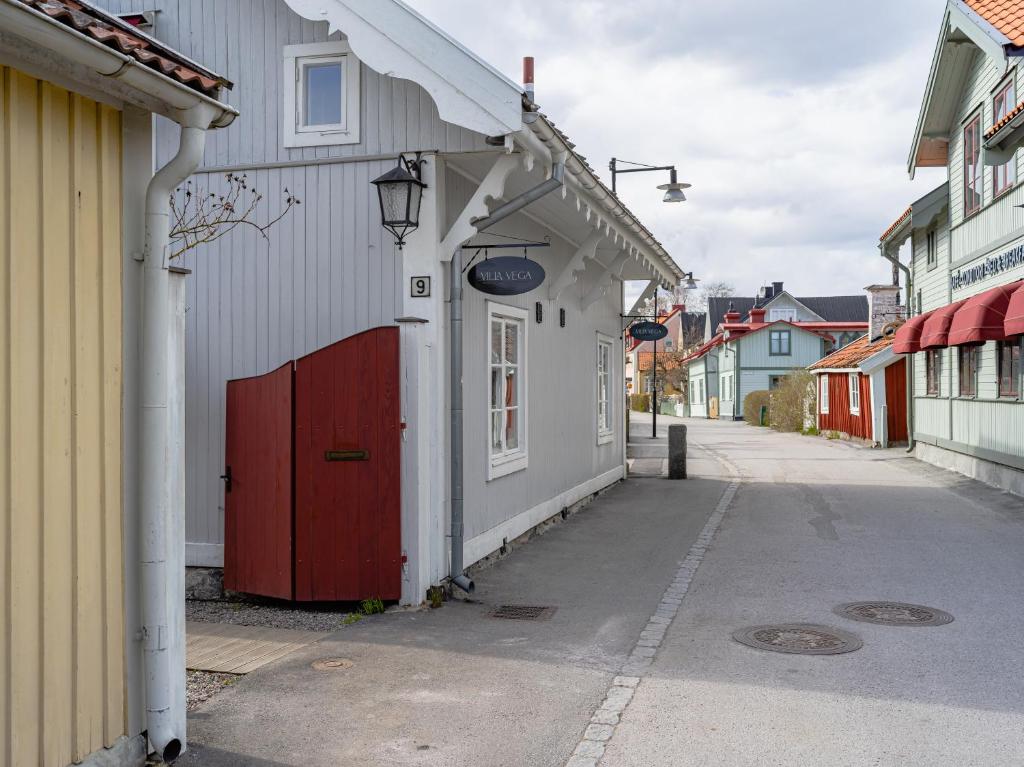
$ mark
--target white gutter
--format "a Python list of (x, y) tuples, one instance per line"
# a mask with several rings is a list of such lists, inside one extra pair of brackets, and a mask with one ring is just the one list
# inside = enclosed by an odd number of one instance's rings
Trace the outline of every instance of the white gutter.
[(146, 66), (136, 59), (111, 48), (77, 30), (15, 0), (0, 0), (0, 26), (6, 31), (36, 44), (43, 50), (54, 52), (61, 57), (78, 63), (104, 76), (111, 77), (144, 94), (154, 97), (167, 108), (158, 113), (180, 123), (186, 112), (201, 103), (212, 107), (217, 114), (210, 127), (227, 127), (239, 113), (234, 108)]
[(171, 338), (179, 327), (181, 309), (169, 278), (170, 195), (202, 162), (207, 129), (229, 125), (238, 114), (237, 110), (168, 77), (15, 0), (0, 0), (0, 27), (32, 43), (105, 76), (116, 78), (141, 94), (154, 98), (166, 108), (158, 112), (182, 125), (178, 154), (152, 177), (146, 192), (140, 421), (140, 558), (142, 634), (145, 678), (147, 734), (153, 749), (164, 762), (174, 762), (185, 744), (184, 714), (171, 708), (174, 679), (183, 671), (170, 668), (170, 647), (185, 638), (173, 636), (169, 618), (168, 572), (185, 569), (184, 558), (168, 546), (168, 515), (171, 504), (184, 504), (172, 471), (183, 464), (184, 419), (173, 416), (168, 404), (175, 400), (173, 413), (183, 413), (179, 403), (183, 393), (178, 387), (183, 371), (169, 366), (169, 359), (183, 365), (181, 355), (172, 353)]

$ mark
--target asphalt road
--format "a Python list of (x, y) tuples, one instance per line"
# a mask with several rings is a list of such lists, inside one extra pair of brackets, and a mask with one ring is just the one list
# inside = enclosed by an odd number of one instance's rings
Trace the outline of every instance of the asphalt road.
[[(1020, 645), (1024, 630), (1024, 500), (907, 458), (902, 450), (881, 451), (729, 423), (689, 420), (690, 479), (679, 483), (654, 477), (631, 478), (477, 576), (476, 601), (369, 618), (249, 675), (191, 714), (188, 765), (275, 767), (282, 765), (458, 765), (462, 767), (616, 767), (753, 766), (992, 767), (1024, 765), (1024, 691)], [(766, 623), (820, 623), (854, 633), (864, 642), (860, 650), (843, 655), (807, 656), (754, 650), (731, 639), (735, 630)], [(837, 604), (862, 600), (888, 600), (927, 605), (952, 613), (954, 622), (937, 627), (890, 627), (852, 621), (832, 613)], [(547, 605), (557, 609), (543, 622), (522, 622), (488, 617), (501, 604)], [(339, 656), (355, 662), (347, 671), (314, 671), (313, 660)]]
[[(1024, 764), (1024, 697), (1020, 639), (1024, 633), (1024, 500), (909, 459), (901, 449), (882, 451), (733, 424), (690, 422), (690, 438), (731, 459), (743, 476), (740, 487), (646, 678), (641, 683), (600, 763), (608, 767), (812, 765), (894, 767), (992, 767)], [(729, 638), (738, 627), (793, 622), (825, 624), (858, 634), (864, 647), (849, 654), (822, 656), (782, 654), (749, 648)], [(933, 627), (892, 627), (852, 621), (831, 612), (840, 603), (869, 600), (900, 601), (939, 608), (955, 616), (952, 624)]]

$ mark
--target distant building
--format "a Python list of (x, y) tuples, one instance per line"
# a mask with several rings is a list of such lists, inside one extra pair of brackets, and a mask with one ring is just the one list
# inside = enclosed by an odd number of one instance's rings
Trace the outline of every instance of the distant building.
[[(654, 381), (652, 371), (655, 359), (655, 343), (659, 358), (664, 354), (679, 359), (692, 352), (702, 344), (705, 324), (705, 312), (688, 312), (684, 304), (675, 304), (672, 309), (657, 320), (668, 328), (668, 335), (659, 342), (627, 340), (626, 381), (631, 393), (651, 393)], [(659, 395), (666, 392), (663, 384), (659, 389)]]
[(909, 355), (912, 433), (916, 456), (1024, 495), (1024, 405), (1021, 398), (1024, 325), (1024, 233), (1020, 208), (1024, 201), (1019, 148), (1024, 139), (1024, 76), (1017, 65), (1024, 40), (1024, 2), (995, 2), (991, 0), (951, 0), (947, 4), (907, 164), (911, 178), (918, 167), (945, 167), (948, 181), (912, 204), (880, 237), (882, 255), (896, 262), (901, 247), (909, 241), (911, 252), (906, 288), (913, 316), (897, 333), (894, 350)]
[(691, 417), (743, 418), (743, 400), (749, 392), (774, 388), (783, 377), (794, 370), (807, 367), (833, 351), (847, 345), (869, 330), (867, 296), (795, 297), (785, 290), (781, 281), (761, 288), (756, 297), (710, 298), (705, 323), (704, 344), (687, 357)]

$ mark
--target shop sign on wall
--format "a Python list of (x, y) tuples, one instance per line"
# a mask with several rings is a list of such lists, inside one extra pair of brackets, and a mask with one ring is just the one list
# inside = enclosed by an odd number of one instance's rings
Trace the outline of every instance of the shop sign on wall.
[(1002, 254), (991, 256), (969, 267), (956, 270), (950, 277), (951, 286), (954, 291), (968, 287), (1009, 270), (1024, 266), (1024, 244), (1020, 244)]

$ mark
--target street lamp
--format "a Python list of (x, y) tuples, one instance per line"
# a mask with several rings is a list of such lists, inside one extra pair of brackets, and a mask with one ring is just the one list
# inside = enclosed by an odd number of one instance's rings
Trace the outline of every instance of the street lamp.
[[(617, 193), (616, 177), (618, 174), (669, 170), (670, 174), (670, 183), (660, 185), (656, 188), (665, 192), (663, 202), (669, 203), (676, 202), (682, 202), (686, 200), (683, 190), (692, 187), (690, 183), (678, 182), (676, 169), (674, 165), (666, 166), (654, 166), (628, 161), (624, 161), (613, 157), (608, 165), (612, 175), (612, 193)], [(618, 169), (618, 163), (624, 163), (635, 167), (624, 169)]]
[(392, 233), (398, 241), (398, 248), (403, 249), (405, 235), (417, 229), (423, 189), (427, 186), (419, 179), (421, 162), (418, 153), (416, 159), (410, 162), (400, 155), (396, 167), (370, 182), (377, 187), (383, 227)]
[(692, 270), (691, 272), (683, 274), (684, 281), (683, 288), (687, 290), (694, 290), (698, 287), (696, 283), (700, 280), (695, 278), (694, 280)]

